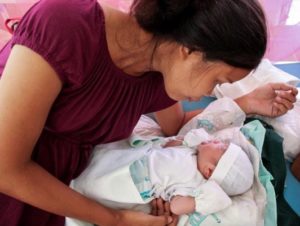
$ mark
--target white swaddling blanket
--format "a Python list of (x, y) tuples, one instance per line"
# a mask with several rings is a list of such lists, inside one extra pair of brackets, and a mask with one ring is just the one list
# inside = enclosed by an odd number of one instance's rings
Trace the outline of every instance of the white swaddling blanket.
[[(200, 115), (211, 116), (211, 111), (219, 110), (218, 116), (223, 115), (223, 120), (219, 116), (212, 132), (212, 136), (222, 139), (230, 140), (243, 148), (253, 164), (255, 175), (255, 180), (252, 189), (242, 195), (238, 196), (232, 198), (232, 205), (228, 208), (221, 211), (215, 214), (204, 216), (193, 214), (189, 216), (181, 216), (178, 226), (190, 226), (194, 225), (209, 226), (219, 225), (226, 226), (260, 226), (264, 225), (264, 209), (266, 202), (266, 196), (265, 191), (258, 179), (259, 155), (254, 146), (250, 144), (240, 131), (238, 126), (238, 122), (242, 123), (245, 117), (243, 112), (236, 106), (234, 102), (227, 98), (219, 100), (209, 107)], [(151, 133), (151, 136), (145, 137), (143, 145), (133, 148), (129, 146), (129, 142), (125, 140), (104, 145), (100, 145), (96, 147), (88, 167), (79, 177), (72, 182), (71, 187), (85, 195), (111, 208), (140, 210), (149, 213), (151, 208), (148, 204), (144, 204), (141, 198), (136, 199), (136, 196), (127, 191), (132, 191), (134, 184), (125, 184), (123, 180), (115, 183), (115, 187), (121, 186), (123, 191), (118, 197), (109, 197), (110, 194), (109, 189), (115, 189), (112, 187), (98, 187), (97, 184), (100, 180), (102, 185), (104, 179), (109, 181), (110, 185), (112, 180), (107, 175), (112, 176), (116, 173), (124, 173), (125, 177), (129, 175), (126, 168), (129, 163), (142, 157), (150, 146), (159, 144), (161, 142), (152, 141), (155, 135)], [(185, 142), (189, 143), (189, 139), (195, 135), (195, 130), (189, 134), (185, 134), (184, 130), (190, 130), (198, 127), (193, 120), (183, 128), (180, 135), (186, 135)], [(68, 218), (66, 222), (66, 226), (87, 226), (91, 224)], [(145, 125), (145, 121), (143, 121), (144, 116), (137, 127), (141, 125)], [(220, 131), (218, 129), (235, 126), (235, 128), (231, 128)], [(149, 127), (149, 119), (146, 119), (147, 123)], [(212, 117), (209, 122), (214, 122)], [(220, 108), (220, 103), (222, 107), (222, 111)], [(202, 137), (198, 142), (201, 142)]]

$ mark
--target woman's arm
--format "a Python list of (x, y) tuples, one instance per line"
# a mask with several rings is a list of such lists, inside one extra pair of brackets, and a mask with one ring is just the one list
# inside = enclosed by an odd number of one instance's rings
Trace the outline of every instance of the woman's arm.
[(185, 114), (180, 103), (178, 101), (177, 103), (170, 107), (155, 113), (155, 115), (156, 119), (162, 130), (165, 136), (172, 136), (177, 134), (182, 125), (184, 118)]
[[(76, 193), (52, 176), (37, 164), (31, 160), (32, 151), (37, 140), (40, 135), (50, 109), (62, 86), (61, 82), (56, 74), (50, 66), (37, 54), (25, 47), (21, 46), (15, 46), (12, 51), (0, 81), (0, 174), (1, 179), (0, 184), (0, 191), (6, 194), (32, 205), (57, 214), (67, 216), (71, 216), (93, 222), (99, 221), (99, 217), (95, 214), (102, 211), (104, 220), (102, 224), (113, 225), (115, 216), (113, 212), (105, 209)], [(88, 208), (97, 210), (88, 212)]]
[(157, 121), (161, 128), (163, 132), (166, 136), (172, 136), (176, 135), (182, 126), (195, 116), (199, 114), (204, 110), (202, 109), (196, 110), (188, 112), (184, 112), (182, 106), (180, 102), (177, 102), (177, 103), (170, 107), (161, 111), (155, 113), (155, 118), (156, 116)]
[(32, 151), (42, 131), (50, 109), (54, 101), (62, 88), (62, 84), (58, 76), (48, 63), (40, 56), (31, 50), (25, 47), (16, 45), (13, 48), (0, 81), (0, 182), (0, 192), (6, 194), (37, 207), (56, 214), (75, 218), (105, 226), (111, 225), (115, 226), (120, 224), (125, 226), (142, 225), (153, 225), (162, 226), (166, 224), (168, 218), (162, 217), (155, 217), (133, 212), (125, 211), (114, 211), (104, 207), (72, 190), (54, 177), (37, 164), (31, 160)]
[(265, 85), (264, 85), (257, 88), (251, 92), (236, 99), (235, 101), (243, 111), (247, 114), (256, 114), (264, 116), (273, 117), (277, 117), (282, 115), (293, 108), (293, 105), (296, 101), (296, 97), (298, 93), (297, 89), (290, 85), (283, 83), (270, 83)]
[[(292, 86), (282, 83), (270, 83), (257, 88), (253, 91), (245, 95), (234, 100), (237, 104), (247, 115), (252, 114), (256, 114), (264, 116), (273, 117), (277, 117), (285, 114), (288, 110), (292, 109), (294, 104), (296, 100), (296, 96), (298, 92), (296, 88)], [(174, 105), (168, 108), (156, 113), (157, 120), (163, 131), (166, 136), (171, 136), (176, 135), (182, 126), (195, 116), (203, 111), (205, 109), (201, 109), (189, 112), (184, 112), (180, 103), (179, 102)]]

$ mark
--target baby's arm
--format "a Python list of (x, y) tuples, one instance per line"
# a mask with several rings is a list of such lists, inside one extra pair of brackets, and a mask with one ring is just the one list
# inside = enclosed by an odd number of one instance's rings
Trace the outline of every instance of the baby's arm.
[(238, 105), (232, 100), (230, 98), (224, 97), (213, 102), (209, 104), (205, 110), (200, 114), (196, 117), (195, 117), (180, 130), (179, 135), (185, 135), (192, 130), (202, 128), (206, 130), (206, 132), (211, 133), (227, 128), (232, 127), (237, 127), (242, 126), (245, 119), (246, 115)]
[(184, 196), (176, 194), (171, 200), (170, 207), (173, 214), (180, 215), (187, 214), (195, 212), (195, 211), (201, 214), (205, 215), (215, 213), (227, 208), (232, 204), (232, 200), (230, 198), (216, 182), (212, 181), (207, 181), (194, 190), (193, 195), (189, 196)]

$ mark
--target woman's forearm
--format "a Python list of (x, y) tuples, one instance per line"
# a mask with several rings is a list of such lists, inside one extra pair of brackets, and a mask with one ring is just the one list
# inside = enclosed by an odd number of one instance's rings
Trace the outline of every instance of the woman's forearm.
[(185, 113), (183, 123), (182, 127), (184, 125), (194, 117), (202, 112), (204, 109), (197, 109), (197, 110), (186, 112)]
[(253, 111), (252, 113), (251, 106), (251, 102), (249, 98), (248, 99), (248, 95), (243, 95), (245, 96), (242, 96), (238, 98), (234, 99), (234, 100), (239, 107), (244, 111), (246, 115), (255, 113)]
[(116, 222), (118, 218), (117, 212), (110, 209), (106, 208), (74, 191), (51, 175), (37, 164), (33, 162), (29, 162), (21, 168), (1, 173), (0, 192), (4, 193), (29, 204), (50, 212), (60, 215), (79, 219), (96, 224), (100, 224), (104, 226), (116, 225)]

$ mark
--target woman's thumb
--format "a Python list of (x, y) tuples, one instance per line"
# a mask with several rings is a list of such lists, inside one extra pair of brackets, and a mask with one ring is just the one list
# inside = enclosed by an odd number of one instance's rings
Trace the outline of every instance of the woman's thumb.
[(169, 224), (173, 222), (173, 218), (171, 216), (165, 215), (165, 220), (167, 224)]

